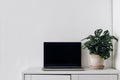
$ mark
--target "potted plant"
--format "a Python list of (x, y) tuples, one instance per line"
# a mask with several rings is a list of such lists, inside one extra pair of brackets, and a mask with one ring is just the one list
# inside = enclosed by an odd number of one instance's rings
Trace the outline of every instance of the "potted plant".
[(94, 35), (90, 35), (87, 37), (81, 40), (83, 41), (84, 40), (88, 40), (84, 43), (83, 44), (83, 49), (87, 48), (89, 50), (90, 54), (91, 68), (96, 69), (103, 69), (104, 67), (103, 62), (104, 64), (104, 60), (108, 59), (110, 56), (110, 52), (113, 51), (113, 46), (112, 41), (114, 38), (117, 42), (118, 40), (115, 36), (111, 36), (108, 30), (104, 31), (101, 29), (97, 29), (96, 31), (95, 29)]

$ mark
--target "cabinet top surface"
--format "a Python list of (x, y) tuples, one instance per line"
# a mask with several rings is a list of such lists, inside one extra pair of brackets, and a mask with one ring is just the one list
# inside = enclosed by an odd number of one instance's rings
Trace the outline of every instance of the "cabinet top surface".
[(45, 71), (41, 69), (43, 68), (31, 68), (27, 69), (27, 70), (23, 72), (23, 74), (30, 75), (39, 74), (37, 75), (42, 74), (47, 74), (45, 75), (49, 74), (47, 75), (52, 74), (74, 74), (72, 75), (77, 74), (117, 74), (120, 72), (118, 70), (114, 69), (107, 69), (99, 70), (95, 70), (87, 68), (82, 71)]

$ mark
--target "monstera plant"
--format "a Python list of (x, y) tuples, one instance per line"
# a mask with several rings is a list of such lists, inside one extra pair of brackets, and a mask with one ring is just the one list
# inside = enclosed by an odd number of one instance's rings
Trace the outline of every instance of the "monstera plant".
[(109, 58), (110, 56), (110, 52), (113, 51), (113, 45), (112, 41), (113, 39), (117, 41), (119, 40), (114, 36), (111, 36), (109, 31), (107, 30), (103, 31), (102, 29), (97, 29), (96, 31), (95, 29), (94, 35), (90, 35), (87, 37), (83, 39), (82, 38), (82, 42), (84, 40), (86, 40), (84, 44), (83, 45), (83, 49), (87, 48), (89, 50), (91, 59), (91, 64), (92, 68), (99, 69), (103, 69), (104, 68), (103, 61), (104, 60)]

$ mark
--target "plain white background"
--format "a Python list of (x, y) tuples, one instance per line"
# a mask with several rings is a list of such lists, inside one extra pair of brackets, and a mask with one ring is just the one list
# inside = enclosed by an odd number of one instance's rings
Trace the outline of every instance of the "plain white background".
[[(61, 41), (78, 42), (83, 38), (93, 33), (93, 31), (99, 28), (106, 29), (112, 31), (111, 0), (0, 0), (0, 80), (21, 80), (22, 78), (22, 72), (26, 69), (30, 67), (42, 67), (43, 65), (43, 42), (46, 41)], [(86, 51), (83, 51), (83, 66), (88, 68), (89, 64), (87, 61), (88, 59), (88, 55)], [(106, 64), (107, 67), (111, 67), (111, 59), (108, 59), (108, 61)]]

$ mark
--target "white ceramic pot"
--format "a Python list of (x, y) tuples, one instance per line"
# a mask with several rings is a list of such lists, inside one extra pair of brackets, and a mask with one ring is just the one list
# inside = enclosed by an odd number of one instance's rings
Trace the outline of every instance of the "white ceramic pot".
[(103, 63), (104, 65), (104, 59), (102, 58), (98, 55), (94, 54), (90, 54), (90, 65), (92, 69), (103, 69), (104, 67)]

